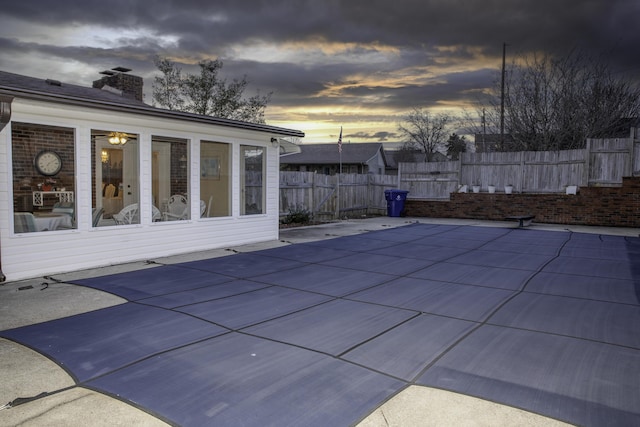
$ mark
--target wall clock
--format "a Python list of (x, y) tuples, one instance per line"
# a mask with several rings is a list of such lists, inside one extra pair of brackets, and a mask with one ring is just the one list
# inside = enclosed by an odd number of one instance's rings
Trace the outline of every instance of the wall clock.
[(36, 170), (41, 174), (47, 176), (52, 176), (58, 174), (62, 168), (62, 161), (60, 155), (54, 151), (48, 150), (43, 150), (37, 154), (34, 161)]

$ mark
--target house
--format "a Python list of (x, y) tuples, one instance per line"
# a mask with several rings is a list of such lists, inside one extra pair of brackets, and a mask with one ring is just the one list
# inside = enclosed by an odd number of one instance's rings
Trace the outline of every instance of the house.
[(622, 118), (617, 121), (608, 128), (603, 130), (597, 135), (591, 137), (598, 138), (638, 138), (640, 127), (640, 118), (636, 117), (630, 118)]
[(475, 142), (475, 151), (479, 153), (482, 152), (510, 151), (514, 151), (514, 141), (512, 135), (508, 134), (500, 135), (502, 134), (474, 134)]
[[(425, 153), (418, 150), (411, 151), (396, 149), (385, 149), (384, 153), (386, 161), (386, 175), (397, 175), (399, 170), (399, 163), (425, 163)], [(449, 159), (445, 154), (438, 152), (432, 153), (432, 162), (442, 162), (449, 161)]]
[(340, 153), (337, 142), (328, 144), (306, 144), (300, 145), (301, 153), (283, 155), (280, 160), (282, 171), (306, 171), (329, 175), (333, 175), (340, 172), (348, 174), (385, 174), (386, 162), (382, 143), (356, 143), (342, 144), (342, 152)]
[(169, 255), (269, 240), (278, 238), (279, 153), (296, 147), (282, 138), (300, 138), (305, 135), (300, 131), (155, 108), (142, 102), (142, 79), (123, 67), (107, 71), (91, 88), (0, 71), (0, 164), (4, 165), (0, 174), (0, 254), (2, 273), (12, 280)]
[[(511, 151), (521, 151), (523, 145), (522, 140), (518, 146), (512, 134), (504, 134), (504, 143), (501, 134), (484, 134), (478, 133), (474, 135), (475, 139), (475, 152), (482, 152)], [(633, 138), (637, 135), (640, 126), (640, 120), (637, 116), (630, 118), (620, 118), (607, 127), (600, 129), (587, 137), (589, 138), (598, 139)]]
[(394, 149), (386, 149), (385, 147), (384, 151), (385, 161), (386, 159), (385, 174), (388, 175), (396, 175), (398, 172), (398, 165), (397, 156), (398, 150)]

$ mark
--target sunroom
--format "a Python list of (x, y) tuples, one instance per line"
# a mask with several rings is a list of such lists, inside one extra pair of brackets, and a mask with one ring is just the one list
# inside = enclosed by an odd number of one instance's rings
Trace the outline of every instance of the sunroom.
[(0, 101), (1, 105), (0, 158), (5, 170), (0, 176), (0, 233), (2, 272), (10, 280), (188, 252), (278, 239), (279, 153), (283, 146), (292, 146), (284, 138), (300, 138), (305, 134), (294, 130), (157, 109), (112, 88), (88, 88), (0, 72)]

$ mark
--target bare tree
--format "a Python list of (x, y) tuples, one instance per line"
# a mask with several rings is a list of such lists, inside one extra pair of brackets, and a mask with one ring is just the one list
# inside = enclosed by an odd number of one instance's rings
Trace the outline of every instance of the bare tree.
[[(512, 150), (554, 150), (583, 148), (588, 137), (610, 137), (625, 119), (640, 116), (640, 88), (611, 71), (606, 62), (576, 50), (563, 57), (553, 57), (547, 54), (517, 57), (508, 68), (505, 79), (505, 123)], [(489, 133), (495, 133), (495, 121), (499, 119), (499, 92), (496, 87), (492, 97), (482, 106), (487, 113)]]
[(199, 114), (257, 123), (264, 123), (264, 113), (272, 93), (265, 95), (258, 93), (251, 97), (245, 98), (244, 93), (248, 83), (246, 76), (239, 80), (235, 79), (229, 83), (225, 80), (219, 78), (219, 73), (223, 66), (221, 59), (199, 61), (200, 73), (196, 75), (188, 75), (183, 77), (179, 68), (172, 62), (167, 59), (157, 58), (156, 65), (164, 76), (155, 78), (153, 89), (153, 98), (156, 103), (165, 108), (191, 112)]
[(398, 131), (408, 140), (411, 145), (420, 149), (424, 154), (424, 162), (432, 162), (436, 153), (444, 151), (444, 146), (448, 132), (448, 128), (452, 121), (451, 115), (445, 113), (433, 114), (428, 111), (421, 108), (415, 108), (412, 112), (408, 114), (398, 126)]

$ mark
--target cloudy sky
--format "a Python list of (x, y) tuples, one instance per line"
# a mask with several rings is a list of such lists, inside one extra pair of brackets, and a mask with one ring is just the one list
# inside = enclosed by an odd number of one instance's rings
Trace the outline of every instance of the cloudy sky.
[(308, 135), (303, 142), (336, 142), (340, 127), (344, 125), (344, 140), (354, 142), (398, 141), (397, 126), (403, 115), (415, 107), (454, 112), (471, 105), (499, 76), (503, 42), (507, 42), (507, 57), (528, 52), (566, 53), (573, 48), (584, 48), (607, 56), (615, 72), (640, 75), (640, 0), (185, 0), (115, 0), (105, 1), (83, 0), (22, 0), (2, 2), (0, 9), (0, 70), (89, 86), (103, 71), (120, 65), (145, 78), (146, 101), (151, 104), (151, 85), (157, 71), (152, 63), (155, 55), (165, 56), (180, 64), (183, 72), (193, 72), (199, 59), (218, 58), (224, 61), (223, 75), (229, 79), (246, 75), (251, 84), (248, 94), (274, 92), (266, 116), (267, 124), (302, 130)]

